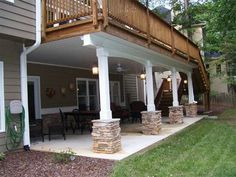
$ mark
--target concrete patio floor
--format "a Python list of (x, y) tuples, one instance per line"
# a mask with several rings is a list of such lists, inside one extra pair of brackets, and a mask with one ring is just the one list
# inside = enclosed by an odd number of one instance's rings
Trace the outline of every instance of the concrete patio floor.
[(121, 160), (135, 153), (142, 151), (174, 134), (195, 123), (202, 119), (205, 116), (199, 116), (194, 118), (190, 118), (186, 117), (183, 124), (173, 124), (165, 123), (166, 119), (165, 118), (162, 125), (162, 129), (159, 135), (143, 135), (140, 130), (141, 130), (141, 124), (124, 124), (121, 126), (122, 132), (121, 130), (121, 135), (122, 151), (118, 152), (114, 154), (101, 154), (92, 152), (92, 138), (90, 134), (86, 134), (82, 135), (81, 134), (69, 135), (66, 136), (66, 140), (60, 137), (60, 139), (55, 139), (53, 138), (50, 142), (46, 137), (45, 142), (38, 141), (31, 144), (31, 149), (34, 150), (42, 151), (59, 152), (63, 150), (68, 150), (69, 148), (78, 155), (81, 156), (114, 160)]

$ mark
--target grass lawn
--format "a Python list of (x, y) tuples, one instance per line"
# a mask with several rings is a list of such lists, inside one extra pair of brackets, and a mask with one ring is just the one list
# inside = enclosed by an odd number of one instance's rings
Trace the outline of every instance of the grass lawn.
[(177, 135), (170, 138), (155, 148), (142, 154), (133, 156), (126, 160), (120, 162), (116, 164), (113, 174), (110, 176), (117, 177), (169, 177), (171, 176), (176, 177), (180, 176), (189, 177), (236, 177), (236, 110), (227, 110), (221, 115), (220, 115), (218, 120), (202, 120), (191, 127), (183, 131)]

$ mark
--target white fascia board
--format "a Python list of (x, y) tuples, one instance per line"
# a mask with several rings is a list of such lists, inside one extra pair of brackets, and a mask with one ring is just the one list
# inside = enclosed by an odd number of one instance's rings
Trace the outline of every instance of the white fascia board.
[(146, 64), (147, 60), (149, 60), (153, 65), (154, 66), (161, 66), (165, 68), (170, 69), (174, 66), (178, 71), (187, 72), (185, 73), (192, 71), (193, 67), (194, 68), (198, 66), (188, 61), (179, 61), (170, 57), (166, 56), (154, 51), (141, 46), (130, 42), (119, 38), (109, 34), (102, 32), (97, 32), (99, 33), (94, 33), (86, 35), (85, 35), (81, 38), (84, 42), (84, 46), (104, 47), (108, 52), (110, 57), (118, 57), (127, 58), (131, 60), (133, 60), (142, 64)]

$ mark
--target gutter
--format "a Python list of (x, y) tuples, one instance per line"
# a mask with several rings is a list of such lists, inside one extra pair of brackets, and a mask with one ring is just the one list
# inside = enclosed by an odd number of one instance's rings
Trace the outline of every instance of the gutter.
[(29, 125), (29, 120), (28, 101), (28, 95), (27, 76), (27, 55), (39, 47), (41, 43), (41, 2), (40, 0), (36, 0), (35, 2), (36, 8), (36, 39), (35, 43), (31, 46), (27, 48), (26, 48), (24, 44), (23, 45), (23, 50), (20, 56), (20, 68), (21, 88), (21, 98), (22, 104), (25, 110), (25, 125), (23, 142), (25, 151), (26, 150), (29, 150), (30, 146), (30, 142)]

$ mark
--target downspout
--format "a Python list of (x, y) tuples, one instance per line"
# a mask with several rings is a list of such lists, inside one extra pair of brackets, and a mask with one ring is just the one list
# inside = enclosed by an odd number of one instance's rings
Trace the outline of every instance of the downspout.
[(29, 120), (28, 103), (28, 95), (27, 76), (27, 55), (37, 48), (38, 48), (41, 42), (41, 0), (37, 0), (35, 1), (36, 5), (36, 39), (35, 43), (31, 46), (27, 48), (26, 48), (24, 44), (23, 45), (23, 50), (20, 56), (20, 68), (21, 86), (21, 97), (22, 103), (25, 109), (25, 126), (23, 142), (24, 148), (25, 150), (29, 150), (30, 144), (29, 124)]

